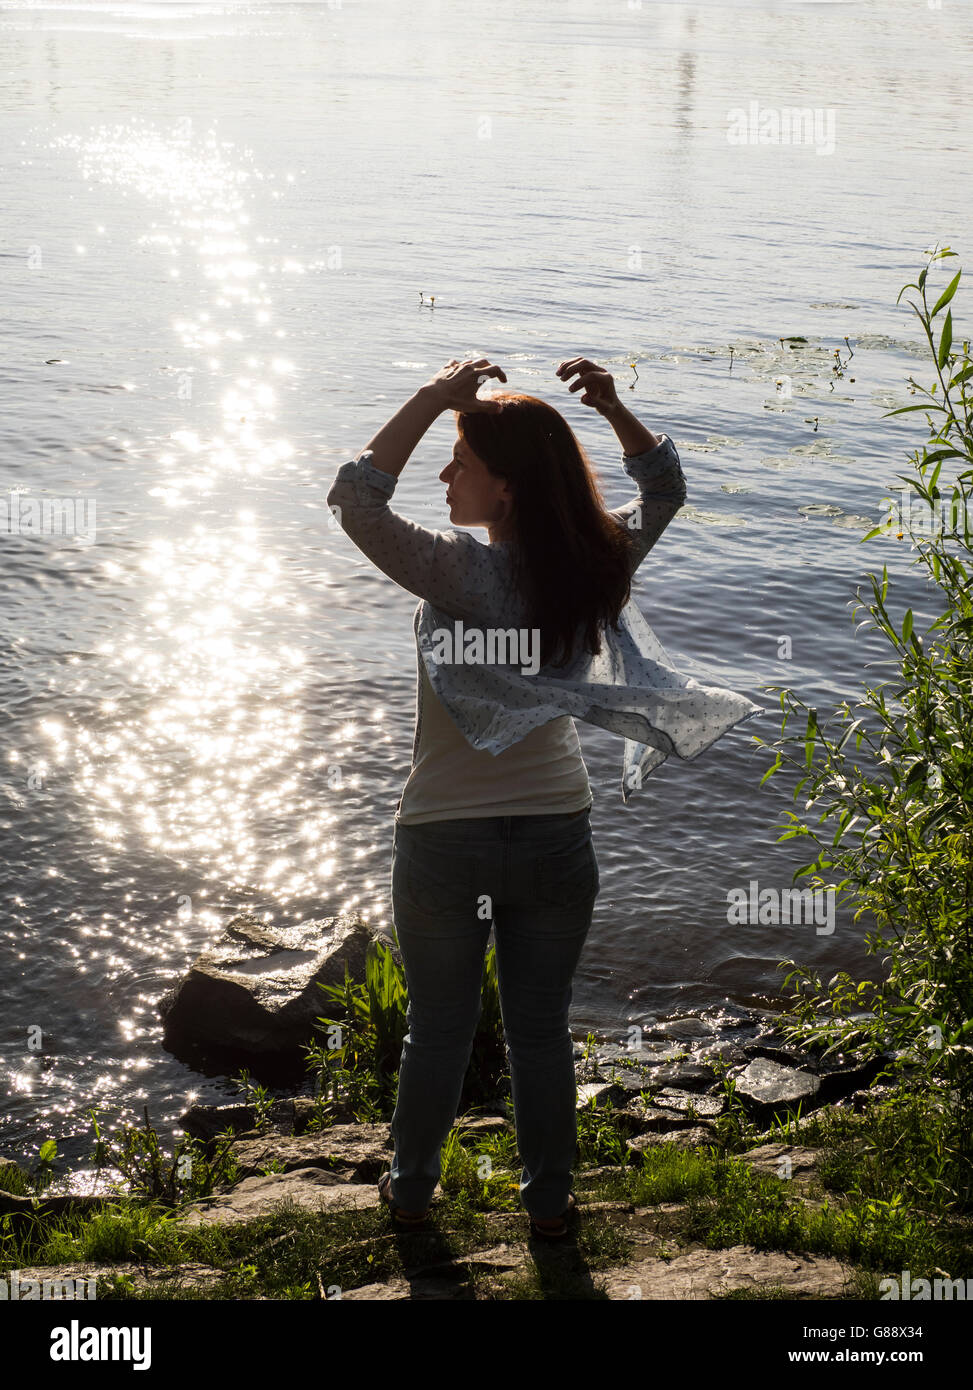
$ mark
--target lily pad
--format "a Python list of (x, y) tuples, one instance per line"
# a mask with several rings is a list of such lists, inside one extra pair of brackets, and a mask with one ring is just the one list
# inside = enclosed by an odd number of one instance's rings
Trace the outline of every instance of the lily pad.
[(701, 510), (690, 506), (684, 506), (677, 514), (677, 518), (692, 521), (704, 525), (708, 525), (728, 527), (740, 527), (748, 525), (747, 519), (728, 513)]
[(908, 341), (896, 339), (884, 334), (865, 334), (855, 339), (855, 348), (887, 350), (896, 349), (916, 357), (922, 357), (926, 355), (927, 348), (915, 340)]
[(851, 463), (855, 461), (845, 456), (837, 455), (832, 452), (832, 443), (825, 439), (818, 439), (804, 445), (792, 446), (789, 452), (798, 457), (825, 457), (832, 461), (838, 461)]
[(703, 442), (694, 442), (689, 447), (692, 453), (707, 453), (714, 452), (723, 447), (735, 447), (737, 441), (723, 435), (711, 435)]

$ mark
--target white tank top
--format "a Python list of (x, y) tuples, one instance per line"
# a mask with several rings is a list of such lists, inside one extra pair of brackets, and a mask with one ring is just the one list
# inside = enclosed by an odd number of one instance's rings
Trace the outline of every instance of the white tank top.
[(405, 825), (445, 819), (568, 813), (591, 807), (592, 795), (573, 717), (565, 714), (544, 724), (498, 755), (473, 748), (456, 726), (430, 684), (424, 662), (417, 656), (418, 673), (416, 730), (412, 769), (399, 802), (397, 817)]

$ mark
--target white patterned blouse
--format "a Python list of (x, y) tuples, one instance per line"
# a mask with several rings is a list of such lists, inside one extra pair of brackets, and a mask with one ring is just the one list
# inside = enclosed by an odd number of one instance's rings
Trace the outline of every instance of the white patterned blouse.
[[(622, 609), (618, 631), (604, 627), (602, 650), (596, 657), (582, 648), (566, 668), (544, 667), (524, 658), (524, 603), (513, 583), (508, 545), (482, 542), (466, 530), (426, 530), (389, 507), (398, 478), (375, 467), (367, 450), (340, 467), (326, 498), (339, 523), (361, 552), (395, 582), (421, 599), (414, 618), (419, 674), (413, 766), (401, 818), (419, 821), (459, 815), (502, 815), (591, 805), (590, 791), (563, 759), (573, 751), (567, 728), (571, 716), (625, 738), (621, 790), (623, 803), (670, 754), (693, 760), (735, 726), (765, 711), (742, 694), (700, 682), (676, 670), (633, 600)], [(665, 434), (655, 449), (622, 459), (622, 467), (638, 486), (639, 497), (609, 512), (630, 536), (633, 574), (686, 499), (686, 485), (676, 447)], [(504, 786), (488, 776), (480, 795), (469, 789), (477, 764), (485, 773), (491, 760), (473, 754), (500, 755), (520, 744), (529, 750), (547, 724), (560, 758), (560, 791), (541, 785), (535, 795), (524, 788), (521, 765), (508, 758)], [(461, 737), (451, 742), (452, 767), (422, 757), (423, 688), (433, 691)], [(454, 760), (468, 750), (462, 778)], [(482, 633), (482, 649), (470, 642)]]

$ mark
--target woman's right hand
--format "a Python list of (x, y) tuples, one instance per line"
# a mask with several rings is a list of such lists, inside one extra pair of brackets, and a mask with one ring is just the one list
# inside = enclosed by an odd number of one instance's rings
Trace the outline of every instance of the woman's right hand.
[(579, 372), (578, 378), (568, 389), (573, 392), (583, 389), (581, 403), (595, 409), (603, 415), (609, 413), (620, 405), (617, 395), (613, 376), (606, 370), (587, 358), (579, 357), (561, 362), (556, 370), (556, 375), (566, 382), (572, 376)]
[(487, 377), (496, 377), (505, 384), (508, 380), (502, 368), (489, 362), (488, 358), (476, 360), (467, 359), (461, 363), (453, 359), (437, 372), (421, 389), (443, 409), (451, 409), (463, 412), (479, 411), (493, 413), (501, 409), (500, 403), (477, 395), (478, 387)]

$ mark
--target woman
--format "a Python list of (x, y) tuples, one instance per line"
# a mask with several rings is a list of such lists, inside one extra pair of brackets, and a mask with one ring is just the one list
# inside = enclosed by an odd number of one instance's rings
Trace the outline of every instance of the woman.
[[(574, 1055), (568, 1020), (572, 980), (590, 925), (600, 882), (589, 822), (592, 795), (572, 715), (626, 736), (624, 797), (671, 752), (690, 758), (761, 708), (735, 693), (703, 685), (677, 672), (630, 600), (630, 577), (686, 499), (685, 479), (671, 439), (653, 434), (619, 401), (611, 374), (580, 356), (561, 363), (555, 374), (611, 424), (640, 496), (616, 511), (606, 511), (592, 467), (564, 416), (542, 400), (512, 391), (478, 398), (480, 382), (507, 376), (487, 359), (452, 361), (421, 387), (337, 476), (327, 498), (343, 529), (379, 568), (422, 600), (415, 616), (419, 679), (412, 769), (396, 810), (391, 881), (393, 920), (410, 995), (392, 1132), (396, 1154), (378, 1189), (399, 1227), (422, 1224), (440, 1174), (440, 1149), (455, 1119), (479, 1015), (484, 955), (492, 926), (522, 1178), (519, 1187), (535, 1236), (562, 1237), (576, 1202), (569, 1188), (577, 1143)], [(426, 429), (446, 410), (455, 411), (458, 432), (451, 462), (441, 471), (452, 524), (487, 528), (489, 545), (462, 531), (426, 531), (388, 508), (395, 482)]]

